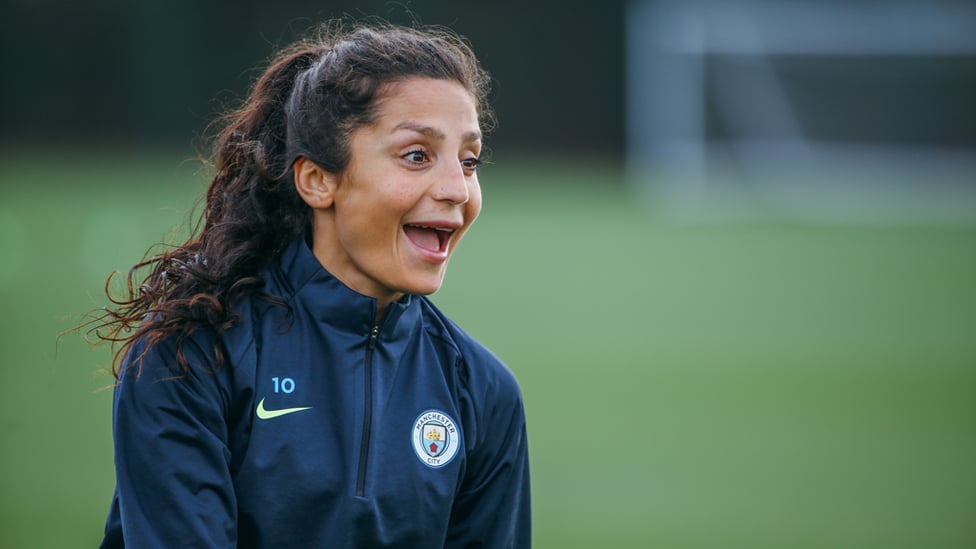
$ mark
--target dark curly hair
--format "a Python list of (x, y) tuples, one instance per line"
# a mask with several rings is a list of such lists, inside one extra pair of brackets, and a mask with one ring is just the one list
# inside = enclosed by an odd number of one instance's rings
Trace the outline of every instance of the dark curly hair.
[[(311, 211), (295, 190), (292, 168), (295, 159), (303, 155), (331, 173), (341, 173), (350, 160), (349, 140), (353, 131), (374, 121), (381, 86), (415, 76), (457, 81), (473, 95), (483, 129), (490, 129), (494, 120), (487, 103), (489, 80), (466, 41), (444, 28), (407, 28), (383, 24), (351, 25), (333, 22), (323, 25), (317, 33), (278, 52), (241, 106), (217, 120), (221, 129), (214, 139), (212, 156), (215, 170), (195, 232), (187, 241), (156, 256), (148, 256), (129, 270), (125, 296), (113, 296), (106, 281), (106, 293), (114, 306), (102, 309), (86, 325), (99, 339), (117, 346), (111, 372), (117, 379), (122, 373), (121, 359), (134, 350), (133, 343), (142, 342), (140, 355), (129, 358), (136, 363), (153, 344), (174, 337), (178, 362), (184, 372), (189, 366), (183, 353), (184, 342), (196, 330), (207, 327), (219, 333), (234, 325), (233, 303), (254, 294), (282, 306), (282, 298), (263, 294), (261, 272), (290, 242), (311, 228)], [(217, 343), (213, 351), (219, 365), (224, 359)]]

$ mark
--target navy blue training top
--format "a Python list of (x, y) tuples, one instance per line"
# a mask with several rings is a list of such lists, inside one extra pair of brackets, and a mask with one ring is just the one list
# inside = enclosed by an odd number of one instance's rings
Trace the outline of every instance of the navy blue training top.
[[(375, 323), (376, 301), (350, 290), (323, 268), (302, 239), (297, 239), (265, 272), (265, 292), (286, 298), (291, 310), (252, 297), (236, 307), (240, 323), (218, 336), (209, 330), (197, 330), (183, 347), (191, 369), (183, 376), (171, 339), (151, 347), (140, 366), (127, 359), (114, 396), (113, 423), (117, 484), (101, 547), (251, 547), (298, 548), (321, 547), (528, 547), (530, 543), (529, 473), (524, 413), (520, 391), (514, 376), (502, 362), (448, 319), (427, 298), (409, 295), (389, 306), (380, 324)], [(214, 359), (214, 343), (224, 352), (225, 364), (218, 368)]]

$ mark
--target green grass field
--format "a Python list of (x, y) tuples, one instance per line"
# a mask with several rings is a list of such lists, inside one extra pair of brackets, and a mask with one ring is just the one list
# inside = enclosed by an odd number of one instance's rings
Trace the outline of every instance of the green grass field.
[[(482, 174), (486, 208), (453, 261), (446, 285), (434, 300), (506, 361), (521, 380), (529, 418), (536, 546), (544, 548), (651, 547), (972, 547), (976, 544), (976, 211), (972, 226), (823, 226), (783, 222), (688, 225), (667, 224), (646, 213), (624, 191), (614, 172), (553, 164), (533, 167), (488, 167)], [(186, 218), (205, 182), (178, 155), (149, 157), (7, 156), (0, 158), (0, 283), (3, 382), (0, 386), (0, 548), (93, 547), (99, 539), (113, 488), (110, 406), (107, 348), (90, 349), (75, 333), (56, 339), (88, 310), (104, 304), (103, 279), (111, 269), (124, 270)]]

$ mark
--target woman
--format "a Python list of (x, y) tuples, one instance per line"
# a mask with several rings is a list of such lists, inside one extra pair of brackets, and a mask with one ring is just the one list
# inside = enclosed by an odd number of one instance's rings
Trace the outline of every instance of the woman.
[(524, 413), (517, 383), (506, 367), (423, 297), (439, 289), (450, 256), (481, 209), (477, 170), (484, 126), (491, 118), (486, 99), (488, 78), (465, 43), (449, 32), (366, 26), (346, 32), (332, 26), (318, 39), (300, 42), (276, 57), (241, 108), (231, 114), (216, 143), (216, 174), (207, 192), (201, 232), (181, 246), (136, 266), (150, 268), (148, 277), (104, 319), (105, 338), (121, 342), (113, 413), (117, 486), (102, 547), (524, 547), (529, 545), (529, 483)]

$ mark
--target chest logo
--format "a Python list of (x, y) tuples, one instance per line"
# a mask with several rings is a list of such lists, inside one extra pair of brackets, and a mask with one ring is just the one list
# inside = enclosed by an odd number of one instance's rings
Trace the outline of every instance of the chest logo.
[(289, 414), (306, 410), (312, 407), (301, 407), (287, 408), (272, 410), (267, 410), (264, 406), (264, 397), (258, 404), (256, 410), (256, 414), (259, 419), (266, 420), (275, 418)]
[(430, 468), (440, 468), (451, 462), (457, 453), (461, 442), (461, 435), (459, 427), (450, 416), (438, 410), (431, 409), (420, 414), (413, 424), (412, 435), (413, 448), (419, 460)]

